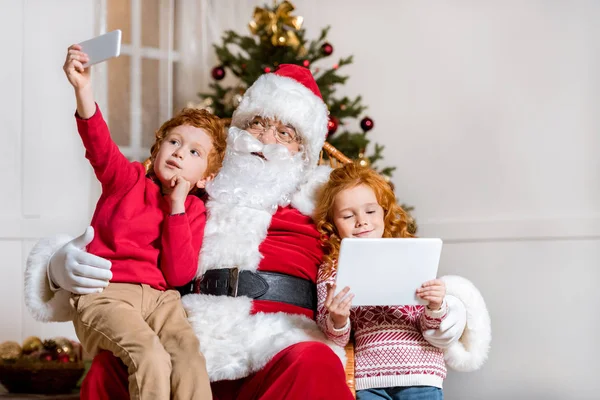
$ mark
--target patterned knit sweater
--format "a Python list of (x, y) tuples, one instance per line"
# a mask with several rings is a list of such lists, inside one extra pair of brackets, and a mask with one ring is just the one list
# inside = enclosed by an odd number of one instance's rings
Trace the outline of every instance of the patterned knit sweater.
[(335, 282), (335, 273), (329, 277), (323, 276), (323, 269), (321, 267), (317, 283), (318, 302), (317, 323), (329, 339), (343, 347), (349, 342), (351, 330), (354, 334), (355, 344), (355, 386), (357, 390), (377, 388), (416, 386), (433, 386), (441, 388), (446, 372), (443, 351), (435, 347), (424, 339), (421, 332), (428, 329), (438, 329), (447, 312), (445, 300), (440, 310), (432, 311), (423, 306), (364, 306), (351, 308), (350, 321), (346, 326), (340, 329), (335, 329), (324, 304), (327, 294), (327, 285)]

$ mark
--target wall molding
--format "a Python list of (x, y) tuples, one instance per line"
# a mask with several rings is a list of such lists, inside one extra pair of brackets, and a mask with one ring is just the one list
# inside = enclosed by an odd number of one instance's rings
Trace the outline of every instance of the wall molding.
[(423, 237), (441, 237), (446, 243), (477, 242), (543, 240), (573, 240), (600, 239), (600, 215), (590, 215), (592, 216), (541, 218), (499, 219), (495, 220), (452, 220), (417, 222), (419, 227), (419, 235)]
[[(419, 237), (439, 237), (448, 243), (491, 241), (551, 240), (573, 240), (600, 239), (600, 215), (592, 215), (587, 217), (531, 218), (492, 220), (447, 220), (418, 222), (419, 228)], [(89, 218), (75, 218), (71, 216), (30, 218), (24, 218), (0, 216), (0, 240), (32, 239), (36, 240), (42, 237), (50, 236), (60, 233), (64, 233), (76, 235), (81, 234), (89, 223)]]

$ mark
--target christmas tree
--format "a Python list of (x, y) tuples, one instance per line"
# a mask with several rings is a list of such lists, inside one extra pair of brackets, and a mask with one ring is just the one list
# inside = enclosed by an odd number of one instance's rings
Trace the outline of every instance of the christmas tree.
[[(295, 7), (289, 1), (275, 2), (272, 8), (266, 5), (262, 8), (257, 7), (249, 24), (250, 35), (246, 36), (230, 30), (224, 33), (221, 44), (213, 44), (220, 64), (212, 69), (212, 77), (215, 81), (210, 84), (213, 93), (199, 93), (203, 101), (196, 107), (208, 109), (221, 118), (231, 118), (233, 113), (246, 89), (261, 75), (275, 70), (281, 64), (297, 64), (311, 69), (329, 111), (328, 136), (327, 141), (349, 158), (357, 160), (363, 165), (368, 165), (377, 171), (389, 182), (395, 167), (378, 167), (377, 162), (381, 160), (384, 146), (375, 143), (370, 154), (366, 153), (369, 143), (368, 133), (374, 126), (374, 121), (364, 114), (366, 108), (361, 102), (361, 95), (354, 98), (336, 96), (336, 88), (346, 83), (349, 77), (340, 74), (340, 69), (354, 61), (352, 56), (340, 58), (328, 68), (313, 66), (317, 62), (333, 55), (334, 47), (326, 40), (330, 26), (324, 28), (316, 40), (308, 40), (302, 27), (303, 17), (291, 15)], [(345, 129), (349, 120), (360, 118), (360, 126), (363, 132), (355, 132)], [(234, 74), (236, 83), (232, 86), (226, 87), (220, 82), (229, 73)], [(411, 218), (411, 231), (417, 230)], [(402, 206), (407, 211), (411, 211), (410, 207)]]

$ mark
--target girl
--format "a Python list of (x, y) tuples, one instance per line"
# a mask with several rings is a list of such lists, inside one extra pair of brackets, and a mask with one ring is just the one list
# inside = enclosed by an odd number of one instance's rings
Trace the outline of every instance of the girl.
[(447, 312), (444, 282), (438, 279), (426, 282), (417, 290), (417, 295), (428, 302), (428, 306), (375, 306), (351, 307), (352, 296), (347, 286), (336, 296), (335, 275), (341, 240), (345, 238), (395, 238), (414, 237), (407, 230), (407, 214), (398, 206), (390, 185), (375, 171), (352, 164), (333, 170), (329, 181), (320, 192), (314, 217), (326, 251), (317, 282), (318, 298), (317, 322), (327, 337), (340, 346), (347, 345), (352, 329), (355, 340), (355, 382), (358, 400), (375, 399), (416, 400), (443, 399), (442, 384), (446, 374), (443, 352), (425, 340), (421, 331), (429, 329), (438, 329)]

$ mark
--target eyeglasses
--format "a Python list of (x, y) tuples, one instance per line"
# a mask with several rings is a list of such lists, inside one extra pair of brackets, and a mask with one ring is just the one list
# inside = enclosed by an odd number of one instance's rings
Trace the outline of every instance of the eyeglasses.
[(283, 144), (289, 144), (293, 142), (300, 142), (300, 138), (293, 127), (285, 125), (280, 122), (271, 122), (259, 117), (255, 117), (247, 124), (246, 129), (248, 132), (254, 136), (260, 137), (270, 129), (273, 128), (275, 138), (278, 143)]

